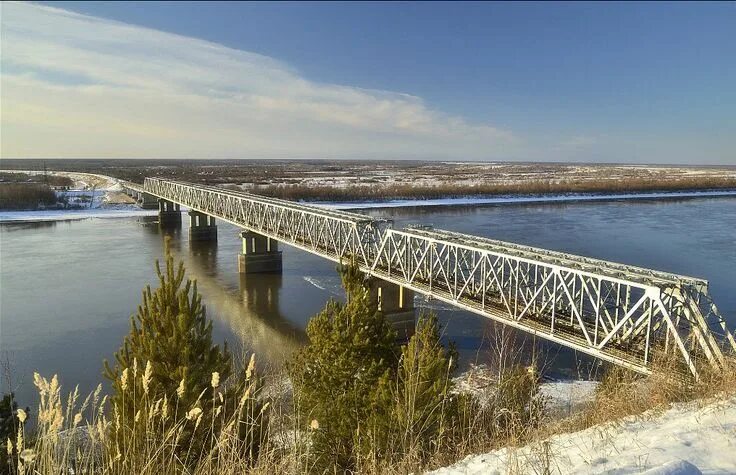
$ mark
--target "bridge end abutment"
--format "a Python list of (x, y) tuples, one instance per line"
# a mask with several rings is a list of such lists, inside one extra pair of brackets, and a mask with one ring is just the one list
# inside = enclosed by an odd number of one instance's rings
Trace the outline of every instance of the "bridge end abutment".
[(406, 341), (414, 334), (416, 323), (416, 309), (414, 305), (414, 291), (405, 287), (384, 280), (373, 278), (370, 282), (369, 288), (371, 295), (378, 303), (378, 308), (384, 315), (386, 319), (392, 326), (397, 334), (397, 341)]
[(189, 238), (190, 242), (215, 241), (217, 240), (217, 227), (215, 223), (215, 218), (206, 214), (194, 211), (189, 211), (190, 222), (189, 233)]
[(238, 269), (240, 274), (274, 273), (282, 273), (282, 252), (278, 250), (278, 241), (254, 232), (246, 231), (241, 233), (242, 243), (242, 253), (238, 255)]

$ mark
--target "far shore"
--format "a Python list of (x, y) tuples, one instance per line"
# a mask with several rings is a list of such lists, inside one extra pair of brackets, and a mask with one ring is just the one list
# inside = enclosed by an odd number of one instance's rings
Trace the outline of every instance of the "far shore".
[[(346, 210), (382, 209), (389, 208), (488, 206), (503, 205), (545, 204), (587, 202), (601, 202), (647, 200), (676, 200), (706, 198), (736, 197), (736, 189), (728, 190), (699, 190), (668, 192), (656, 192), (596, 194), (514, 195), (483, 197), (469, 197), (416, 200), (408, 199), (402, 200), (331, 202), (299, 201), (303, 203), (328, 208)], [(23, 211), (5, 210), (0, 209), (0, 224), (79, 220), (91, 218), (115, 218), (145, 216), (156, 216), (157, 210), (144, 210), (133, 204), (85, 209), (32, 210)]]

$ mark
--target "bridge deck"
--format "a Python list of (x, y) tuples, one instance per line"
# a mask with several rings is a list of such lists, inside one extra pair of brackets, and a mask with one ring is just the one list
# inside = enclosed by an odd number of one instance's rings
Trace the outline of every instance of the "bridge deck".
[(658, 350), (675, 352), (695, 376), (702, 364), (722, 365), (724, 351), (736, 351), (736, 343), (708, 293), (706, 280), (442, 230), (414, 227), (396, 230), (389, 220), (204, 185), (147, 178), (143, 186), (126, 183), (126, 187), (174, 202), (337, 262), (353, 261), (366, 273), (409, 288), (545, 339), (643, 373), (650, 373), (653, 351)]

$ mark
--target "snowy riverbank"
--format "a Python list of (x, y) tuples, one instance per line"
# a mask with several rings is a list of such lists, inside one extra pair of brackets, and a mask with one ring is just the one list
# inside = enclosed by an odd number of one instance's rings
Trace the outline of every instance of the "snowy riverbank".
[[(78, 220), (92, 218), (114, 218), (134, 216), (148, 216), (156, 214), (156, 210), (143, 210), (135, 204), (134, 200), (123, 193), (121, 184), (117, 179), (103, 175), (83, 173), (59, 172), (49, 172), (55, 175), (65, 176), (72, 180), (73, 184), (70, 189), (56, 191), (58, 197), (63, 199), (71, 208), (16, 211), (0, 210), (0, 223)], [(28, 174), (37, 174), (40, 172), (22, 171)]]
[(699, 407), (696, 403), (675, 406), (661, 414), (650, 413), (568, 434), (557, 435), (541, 442), (518, 448), (504, 448), (480, 455), (470, 456), (454, 465), (429, 472), (435, 475), (455, 475), (525, 473), (604, 474), (692, 475), (701, 473), (736, 474), (736, 397)]
[[(74, 179), (74, 189), (63, 192), (73, 204), (77, 204), (75, 199), (89, 195), (92, 203), (85, 201), (80, 209), (65, 209), (22, 211), (0, 211), (0, 223), (7, 222), (58, 221), (94, 218), (108, 218), (138, 216), (151, 216), (156, 214), (156, 210), (142, 210), (137, 206), (123, 193), (119, 180), (106, 176), (93, 174), (60, 172), (51, 172)], [(662, 192), (654, 193), (602, 194), (583, 194), (519, 196), (474, 197), (414, 200), (390, 200), (379, 202), (313, 202), (309, 204), (326, 208), (343, 210), (412, 207), (535, 204), (630, 200), (657, 200), (720, 197), (736, 197), (736, 190), (714, 191)]]
[(119, 218), (141, 216), (155, 216), (158, 210), (143, 210), (136, 206), (132, 205), (115, 208), (70, 209), (27, 211), (0, 211), (0, 223), (18, 223), (79, 220), (93, 218)]
[(441, 206), (499, 205), (506, 204), (533, 204), (601, 201), (671, 199), (679, 199), (717, 197), (736, 197), (736, 190), (722, 190), (716, 191), (657, 192), (616, 194), (577, 194), (555, 195), (521, 196), (471, 197), (413, 200), (389, 200), (381, 202), (342, 202), (310, 203), (320, 206), (336, 209), (345, 209), (393, 208), (406, 207)]

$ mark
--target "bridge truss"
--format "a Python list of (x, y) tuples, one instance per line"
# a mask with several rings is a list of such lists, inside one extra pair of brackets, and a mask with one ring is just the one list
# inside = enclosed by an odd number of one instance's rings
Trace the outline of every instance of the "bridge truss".
[(354, 262), (367, 274), (405, 287), (534, 335), (644, 374), (650, 373), (654, 350), (669, 351), (679, 355), (683, 364), (696, 378), (704, 364), (720, 367), (724, 361), (724, 353), (736, 351), (736, 342), (708, 292), (708, 284), (705, 280), (447, 231), (420, 227), (393, 229), (390, 221), (350, 212), (334, 210), (209, 186), (146, 177), (144, 186), (126, 183), (125, 187), (171, 201), (337, 262)]

